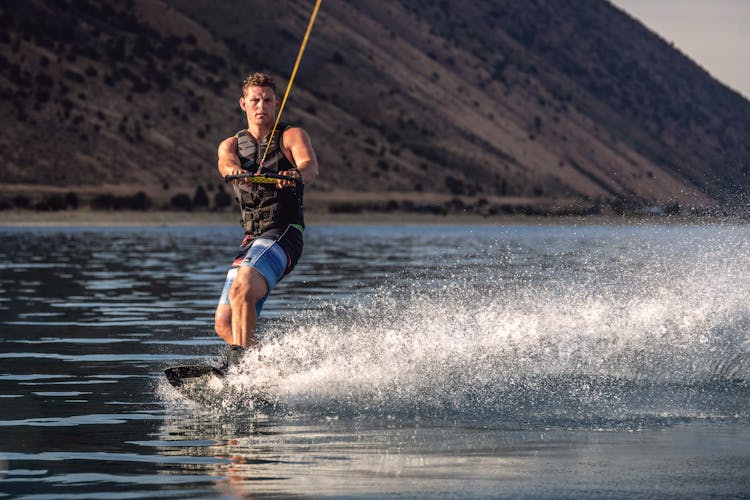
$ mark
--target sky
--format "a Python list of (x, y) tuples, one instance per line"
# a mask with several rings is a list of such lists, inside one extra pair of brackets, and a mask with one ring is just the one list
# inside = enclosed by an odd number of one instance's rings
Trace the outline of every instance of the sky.
[(750, 100), (750, 0), (609, 0), (615, 5), (635, 18), (669, 42), (710, 73), (714, 77)]

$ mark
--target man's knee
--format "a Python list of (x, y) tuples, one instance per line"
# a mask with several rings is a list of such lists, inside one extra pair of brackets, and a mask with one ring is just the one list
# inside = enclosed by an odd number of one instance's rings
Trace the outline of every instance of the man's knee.
[(229, 294), (231, 304), (235, 304), (241, 302), (249, 301), (251, 298), (251, 290), (250, 283), (245, 280), (235, 279)]
[(253, 304), (264, 297), (267, 292), (267, 286), (262, 275), (252, 268), (247, 267), (240, 269), (230, 291), (230, 303), (236, 303), (243, 302)]
[(215, 324), (217, 332), (221, 330), (227, 330), (231, 331), (231, 308), (227, 305), (222, 304), (217, 307), (215, 314)]
[(217, 335), (229, 343), (232, 343), (232, 334), (231, 309), (227, 306), (222, 305), (217, 308), (215, 315), (215, 330)]

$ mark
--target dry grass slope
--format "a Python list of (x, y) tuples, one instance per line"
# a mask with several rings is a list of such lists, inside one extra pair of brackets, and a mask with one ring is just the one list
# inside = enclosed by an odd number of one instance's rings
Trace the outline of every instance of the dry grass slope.
[[(342, 212), (369, 209), (385, 211), (592, 212), (657, 206), (672, 211), (687, 207), (748, 206), (744, 199), (750, 183), (750, 104), (634, 20), (602, 0), (473, 1), (357, 1), (324, 3), (288, 105), (284, 121), (303, 124), (314, 138), (324, 174), (311, 197), (313, 208)], [(2, 5), (0, 105), (4, 122), (0, 142), (0, 207), (36, 202), (33, 197), (46, 196), (50, 208), (97, 202), (107, 208), (173, 205), (222, 207), (231, 202), (214, 169), (217, 142), (244, 126), (236, 102), (244, 73), (267, 69), (286, 83), (312, 4), (288, 1), (132, 0), (128, 2), (11, 0)]]

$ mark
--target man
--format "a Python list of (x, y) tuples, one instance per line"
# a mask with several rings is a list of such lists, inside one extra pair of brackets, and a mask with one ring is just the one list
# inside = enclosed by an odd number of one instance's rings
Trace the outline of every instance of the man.
[(318, 163), (308, 134), (301, 128), (279, 123), (274, 134), (270, 137), (280, 102), (272, 78), (266, 74), (254, 73), (243, 81), (243, 93), (239, 103), (247, 118), (247, 128), (221, 142), (218, 149), (218, 169), (222, 177), (244, 173), (273, 173), (291, 177), (297, 180), (277, 180), (275, 184), (255, 184), (243, 179), (233, 181), (242, 213), (242, 223), (246, 234), (237, 257), (227, 275), (224, 287), (215, 315), (215, 328), (218, 335), (231, 345), (224, 368), (238, 364), (245, 348), (256, 346), (255, 331), (258, 315), (269, 292), (283, 277), (293, 269), (302, 253), (304, 224), (302, 197), (302, 184), (309, 184), (318, 177)]

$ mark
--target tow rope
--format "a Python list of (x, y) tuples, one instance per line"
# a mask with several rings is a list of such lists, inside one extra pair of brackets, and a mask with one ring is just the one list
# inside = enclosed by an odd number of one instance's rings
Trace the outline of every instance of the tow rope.
[(270, 146), (273, 141), (274, 134), (280, 121), (281, 116), (292, 86), (303, 54), (305, 49), (322, 0), (317, 0), (308, 23), (307, 29), (298, 52), (294, 67), (285, 92), (272, 130), (259, 164), (259, 167), (257, 173), (260, 173), (264, 161)]

